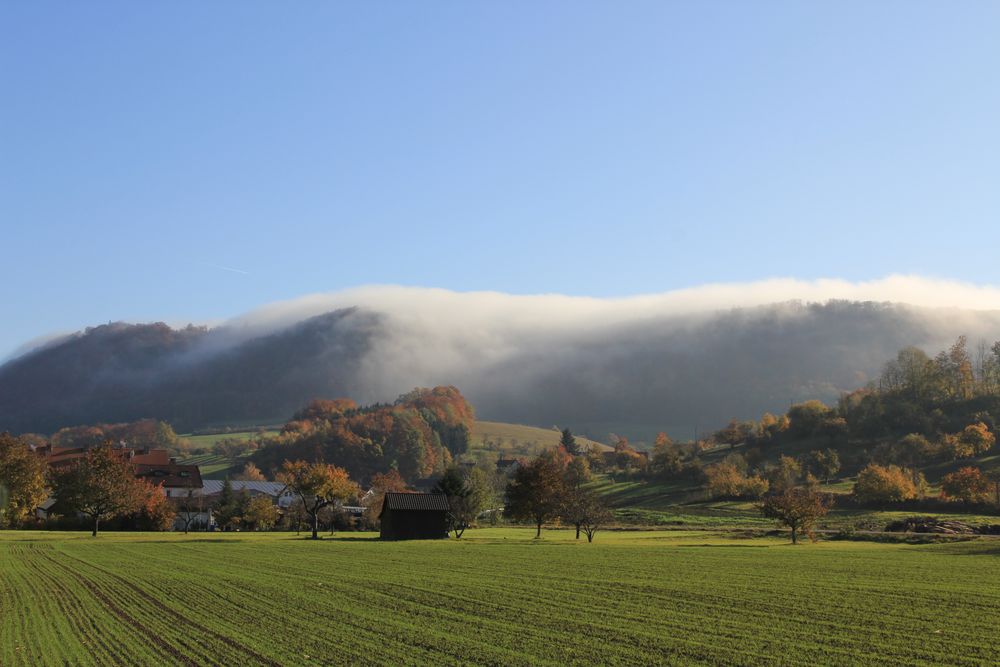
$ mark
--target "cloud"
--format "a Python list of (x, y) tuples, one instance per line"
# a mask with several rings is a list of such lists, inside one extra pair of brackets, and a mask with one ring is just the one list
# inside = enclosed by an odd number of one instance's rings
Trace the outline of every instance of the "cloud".
[(1000, 287), (909, 275), (892, 275), (878, 280), (854, 282), (838, 279), (801, 280), (792, 278), (775, 278), (746, 283), (716, 283), (659, 293), (616, 298), (597, 298), (553, 294), (519, 295), (490, 291), (459, 292), (442, 289), (378, 285), (359, 287), (331, 293), (319, 293), (266, 305), (229, 321), (226, 326), (234, 329), (273, 330), (334, 309), (357, 306), (379, 311), (401, 320), (449, 330), (487, 327), (498, 336), (510, 331), (531, 329), (540, 332), (550, 332), (568, 328), (612, 326), (631, 321), (677, 315), (692, 315), (792, 301), (823, 303), (834, 300), (889, 302), (926, 308), (976, 310), (1000, 310)]

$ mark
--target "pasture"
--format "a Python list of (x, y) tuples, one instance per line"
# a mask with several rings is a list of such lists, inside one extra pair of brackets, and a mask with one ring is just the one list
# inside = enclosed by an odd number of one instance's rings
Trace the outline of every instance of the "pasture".
[(718, 533), (691, 531), (603, 532), (593, 544), (575, 542), (570, 531), (548, 531), (536, 542), (528, 529), (470, 530), (462, 540), (382, 544), (370, 534), (345, 534), (313, 543), (291, 534), (105, 534), (95, 539), (78, 533), (0, 532), (0, 664), (7, 666), (151, 664), (190, 665), (432, 664), (702, 663), (717, 664), (995, 664), (1000, 646), (1000, 541), (990, 540), (919, 545), (833, 542), (792, 546), (777, 538), (739, 538)]

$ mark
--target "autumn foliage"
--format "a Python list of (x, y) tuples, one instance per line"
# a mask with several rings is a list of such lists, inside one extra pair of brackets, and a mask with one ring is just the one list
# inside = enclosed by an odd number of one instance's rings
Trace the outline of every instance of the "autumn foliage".
[(472, 407), (455, 387), (436, 387), (432, 389), (416, 389), (400, 397), (393, 404), (362, 407), (347, 399), (314, 401), (296, 414), (285, 426), (275, 441), (254, 455), (254, 462), (264, 470), (276, 470), (284, 460), (324, 461), (345, 468), (354, 479), (370, 479), (373, 475), (396, 470), (406, 481), (420, 479), (445, 470), (454, 457), (467, 451), (474, 414)]
[(988, 500), (993, 486), (990, 480), (976, 467), (964, 467), (944, 476), (941, 482), (942, 498), (946, 500), (954, 500), (969, 503), (984, 502)]

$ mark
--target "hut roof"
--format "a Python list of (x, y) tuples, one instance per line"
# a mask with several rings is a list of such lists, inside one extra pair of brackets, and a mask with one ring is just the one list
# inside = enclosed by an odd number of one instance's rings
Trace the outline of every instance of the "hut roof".
[(396, 510), (441, 511), (449, 511), (448, 498), (444, 494), (422, 493), (386, 492), (383, 506), (383, 512), (387, 509)]

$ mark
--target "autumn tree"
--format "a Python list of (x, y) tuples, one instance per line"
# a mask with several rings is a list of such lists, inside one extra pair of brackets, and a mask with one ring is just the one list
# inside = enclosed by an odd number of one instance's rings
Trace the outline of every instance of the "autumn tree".
[(138, 511), (131, 516), (131, 524), (135, 529), (150, 531), (166, 531), (173, 527), (177, 514), (173, 504), (168, 499), (160, 486), (146, 483)]
[(833, 449), (828, 449), (824, 450), (815, 450), (810, 453), (807, 458), (807, 469), (826, 483), (839, 472), (841, 465), (839, 455), (837, 451)]
[(669, 478), (680, 474), (684, 466), (684, 457), (681, 450), (665, 432), (659, 432), (656, 436), (651, 454), (650, 465), (652, 472), (662, 477)]
[(371, 494), (365, 501), (365, 507), (363, 515), (364, 519), (369, 526), (374, 526), (381, 513), (385, 495), (389, 492), (404, 492), (410, 489), (397, 470), (393, 469), (385, 473), (377, 473), (372, 477), (370, 490)]
[(277, 522), (279, 517), (277, 508), (274, 504), (269, 496), (262, 494), (251, 498), (247, 505), (244, 515), (244, 520), (253, 528), (257, 530), (270, 530)]
[(759, 507), (763, 516), (776, 519), (783, 525), (790, 528), (792, 544), (797, 544), (798, 531), (804, 531), (811, 539), (815, 539), (812, 529), (816, 522), (829, 512), (830, 502), (824, 495), (801, 488), (790, 488), (779, 494), (767, 496)]
[(994, 498), (994, 502), (998, 505), (1000, 505), (1000, 469), (993, 469), (988, 471), (985, 475), (991, 487)]
[(974, 455), (980, 455), (986, 453), (995, 445), (996, 439), (994, 434), (990, 432), (988, 427), (984, 422), (979, 422), (965, 427), (959, 436), (959, 440), (970, 449)]
[(244, 481), (266, 481), (266, 477), (253, 462), (247, 462), (244, 466), (241, 472), (235, 475), (233, 479)]
[(746, 441), (755, 430), (756, 425), (751, 422), (740, 422), (734, 418), (729, 421), (726, 427), (716, 432), (713, 437), (716, 442), (720, 444), (727, 444), (732, 449), (737, 445)]
[(981, 473), (979, 468), (967, 466), (946, 475), (941, 479), (942, 498), (957, 500), (968, 504), (986, 501), (990, 495), (991, 483), (989, 479)]
[(566, 490), (564, 470), (555, 457), (542, 455), (531, 462), (517, 468), (506, 490), (506, 503), (505, 514), (515, 521), (531, 521), (536, 527), (536, 539), (540, 537), (541, 527), (545, 522), (558, 516), (563, 507)]
[(742, 495), (746, 482), (746, 476), (732, 463), (723, 462), (707, 466), (704, 470), (705, 478), (704, 488), (709, 498), (735, 498)]
[(894, 503), (913, 499), (918, 497), (919, 491), (910, 472), (894, 465), (884, 466), (870, 464), (859, 473), (853, 488), (853, 494), (861, 503)]
[(358, 487), (349, 477), (345, 469), (322, 463), (308, 463), (304, 461), (286, 461), (278, 475), (278, 479), (299, 496), (305, 510), (311, 519), (312, 539), (319, 539), (319, 511), (326, 506), (345, 501), (358, 493)]
[(776, 466), (769, 471), (767, 476), (771, 489), (777, 492), (781, 492), (787, 489), (794, 487), (798, 482), (802, 474), (802, 468), (800, 463), (795, 459), (789, 456), (781, 455)]
[(3, 432), (0, 436), (0, 485), (4, 490), (5, 500), (0, 499), (0, 526), (9, 525), (18, 525), (32, 516), (35, 508), (43, 502), (47, 496), (45, 481), (45, 461), (29, 449), (21, 440)]
[(148, 483), (135, 477), (134, 468), (126, 459), (108, 447), (98, 447), (88, 451), (87, 455), (70, 465), (51, 471), (51, 481), (54, 494), (61, 504), (70, 509), (86, 515), (93, 521), (92, 535), (97, 536), (101, 521), (138, 511), (148, 496)]

